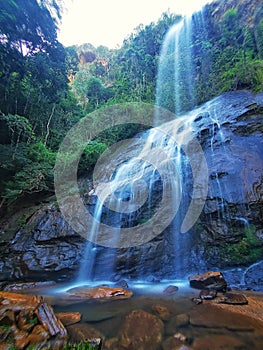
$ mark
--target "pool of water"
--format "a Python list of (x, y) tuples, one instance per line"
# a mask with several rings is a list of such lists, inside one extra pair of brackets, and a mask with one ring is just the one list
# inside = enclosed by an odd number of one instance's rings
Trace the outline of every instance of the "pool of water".
[[(39, 290), (38, 293), (42, 294), (53, 305), (55, 312), (80, 312), (82, 316), (80, 324), (90, 326), (103, 335), (105, 339), (103, 349), (117, 350), (122, 348), (117, 342), (127, 315), (133, 310), (143, 310), (162, 319), (163, 326), (162, 344), (167, 344), (168, 340), (178, 333), (184, 336), (186, 345), (195, 350), (237, 349), (241, 350), (250, 349), (263, 350), (263, 323), (257, 322), (251, 317), (239, 312), (243, 306), (237, 306), (236, 310), (240, 313), (233, 312), (233, 307), (220, 309), (207, 302), (197, 306), (192, 299), (199, 296), (200, 291), (190, 288), (187, 281), (163, 281), (159, 283), (147, 283), (142, 281), (128, 282), (129, 288), (134, 293), (130, 299), (93, 300), (80, 300), (68, 298), (67, 290), (76, 287), (106, 285), (113, 287), (114, 283), (107, 281), (96, 281), (77, 284), (71, 284), (55, 285), (46, 289)], [(252, 295), (257, 297), (259, 311), (263, 313), (263, 293), (248, 292), (244, 291), (245, 295)], [(165, 295), (164, 290), (170, 285), (178, 286), (178, 291), (171, 295)], [(178, 315), (182, 315), (190, 321), (181, 324), (177, 322)], [(172, 350), (164, 345), (159, 345), (153, 349)], [(165, 319), (161, 313), (156, 312), (158, 308), (167, 311)], [(115, 337), (115, 345), (107, 346)], [(127, 349), (137, 349), (131, 345)]]

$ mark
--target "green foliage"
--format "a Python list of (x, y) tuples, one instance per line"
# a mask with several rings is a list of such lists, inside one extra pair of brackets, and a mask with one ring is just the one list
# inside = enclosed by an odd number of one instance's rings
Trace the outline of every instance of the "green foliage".
[(256, 229), (254, 225), (247, 227), (244, 231), (244, 236), (240, 242), (232, 244), (228, 244), (225, 248), (225, 255), (228, 261), (237, 264), (243, 264), (252, 263), (258, 260), (263, 254), (263, 249), (262, 245), (260, 241), (256, 235)]
[[(72, 126), (88, 113), (117, 103), (139, 101), (155, 103), (156, 81), (161, 48), (166, 32), (182, 17), (165, 12), (157, 22), (138, 26), (118, 50), (110, 50), (103, 46), (96, 48), (90, 44), (65, 48), (57, 41), (57, 26), (61, 13), (60, 0), (5, 0), (0, 9), (0, 192), (2, 197), (10, 201), (26, 194), (41, 191), (53, 191), (53, 169), (56, 151), (67, 132)], [(258, 92), (263, 89), (263, 30), (262, 5), (249, 26), (240, 18), (239, 7), (231, 8), (222, 15), (220, 20), (214, 20), (213, 6), (206, 8), (202, 15), (202, 26), (198, 18), (193, 21), (193, 32), (190, 48), (193, 60), (193, 87), (196, 93), (195, 103), (200, 104), (225, 91), (240, 89), (250, 89)], [(89, 142), (83, 153), (79, 166), (79, 172), (90, 171), (101, 153), (111, 144), (125, 138), (131, 137), (144, 129), (139, 125), (121, 125), (107, 130)], [(171, 87), (174, 74), (174, 58), (165, 57), (168, 68), (165, 83), (162, 87), (164, 91), (162, 105), (173, 111), (175, 110), (174, 91)], [(190, 97), (186, 89), (180, 87), (180, 103), (185, 110), (191, 107), (189, 103)], [(251, 244), (247, 237), (236, 248), (236, 252), (250, 250)], [(182, 76), (186, 76), (186, 63), (183, 54), (180, 60)], [(91, 122), (94, 129), (101, 124), (101, 120), (91, 117)], [(70, 164), (75, 156), (65, 154), (65, 164)]]
[(75, 343), (70, 343), (65, 346), (64, 346), (63, 350), (98, 350), (99, 348), (99, 346), (88, 341), (84, 341), (82, 342), (77, 344)]
[(87, 145), (84, 150), (84, 151), (80, 160), (78, 169), (79, 173), (86, 173), (92, 170), (92, 169), (96, 163), (100, 155), (107, 149), (107, 145), (98, 141), (94, 140), (95, 141), (89, 141)]

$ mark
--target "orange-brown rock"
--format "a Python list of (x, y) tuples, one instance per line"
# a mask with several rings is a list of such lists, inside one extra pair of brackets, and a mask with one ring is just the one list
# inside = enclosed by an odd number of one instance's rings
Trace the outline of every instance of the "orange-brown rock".
[(36, 319), (33, 310), (27, 310), (29, 311), (23, 310), (21, 310), (17, 316), (16, 323), (18, 327), (20, 330), (29, 331), (33, 329)]
[(64, 326), (68, 326), (79, 322), (81, 319), (81, 313), (79, 312), (60, 312), (62, 313), (57, 313), (55, 314), (57, 318), (61, 321)]
[(25, 349), (26, 347), (29, 343), (29, 342), (28, 338), (22, 337), (24, 338), (17, 339), (15, 342), (16, 349)]
[[(232, 308), (241, 307), (245, 307), (249, 305), (236, 306), (220, 304), (214, 304), (210, 302), (206, 302), (205, 304), (198, 305), (193, 308), (189, 313), (190, 319), (190, 323), (194, 326), (204, 327), (211, 328), (225, 328), (229, 330), (248, 331), (258, 330), (262, 329), (262, 322), (256, 319), (252, 315), (237, 313)], [(226, 306), (226, 309), (220, 306), (222, 305)], [(258, 311), (262, 313), (262, 309)]]
[(3, 305), (9, 305), (9, 308), (16, 309), (23, 309), (26, 307), (27, 309), (31, 308), (32, 309), (36, 308), (41, 301), (42, 301), (42, 297), (40, 296), (31, 296), (23, 294), (14, 293), (10, 292), (0, 292), (0, 298), (4, 298), (3, 299), (1, 303)]
[(19, 331), (15, 333), (14, 336), (15, 345), (17, 349), (23, 349), (29, 344), (29, 340), (27, 339), (28, 333), (23, 331)]
[(238, 338), (227, 335), (225, 335), (210, 334), (198, 338), (194, 340), (193, 344), (193, 348), (196, 350), (226, 350), (241, 349), (245, 349), (244, 345)]
[(129, 298), (134, 294), (130, 291), (122, 288), (113, 288), (101, 286), (96, 287), (92, 288), (86, 287), (82, 287), (72, 288), (66, 292), (75, 297), (86, 299), (94, 299), (107, 298), (122, 299)]
[(163, 323), (158, 317), (151, 314), (145, 311), (141, 310), (132, 310), (126, 317), (122, 326), (120, 330), (119, 337), (119, 341), (120, 347), (129, 350), (136, 350), (141, 349), (154, 350), (159, 349), (162, 338), (163, 331), (164, 327)]
[(230, 312), (235, 316), (240, 318), (245, 317), (250, 318), (252, 321), (254, 325), (255, 321), (257, 323), (259, 328), (261, 328), (263, 334), (263, 297), (260, 295), (256, 293), (250, 292), (246, 292), (246, 296), (247, 304), (243, 305), (235, 305), (237, 304), (231, 305), (219, 303), (217, 303), (216, 299), (210, 302), (213, 308), (214, 306), (215, 313), (224, 311), (225, 312)]
[(49, 342), (59, 342), (61, 347), (65, 344), (67, 336), (67, 331), (61, 322), (56, 317), (52, 308), (43, 301), (42, 297), (30, 296), (14, 293), (4, 292), (0, 292), (0, 324), (8, 328), (6, 329), (0, 326), (0, 338), (1, 346), (3, 343), (7, 350), (9, 345), (15, 347), (17, 349), (25, 349), (27, 345), (44, 344), (50, 345)]

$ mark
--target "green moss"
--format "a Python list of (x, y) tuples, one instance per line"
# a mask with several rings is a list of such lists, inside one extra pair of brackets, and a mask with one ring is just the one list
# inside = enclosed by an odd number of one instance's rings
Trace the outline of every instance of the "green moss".
[(256, 235), (256, 226), (252, 225), (244, 229), (244, 236), (241, 241), (233, 244), (227, 244), (222, 250), (222, 255), (224, 255), (226, 259), (232, 263), (238, 264), (247, 263), (252, 263), (258, 260), (263, 254), (263, 248), (262, 244)]

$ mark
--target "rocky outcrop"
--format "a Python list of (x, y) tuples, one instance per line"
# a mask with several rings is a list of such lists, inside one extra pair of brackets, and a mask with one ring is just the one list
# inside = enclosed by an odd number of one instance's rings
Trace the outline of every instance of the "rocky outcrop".
[(52, 308), (48, 304), (43, 301), (41, 297), (23, 295), (14, 293), (4, 292), (0, 292), (0, 343), (7, 348), (13, 345), (18, 349), (22, 349), (35, 346), (39, 344), (44, 344), (53, 348), (62, 348), (67, 342), (68, 336), (67, 331), (55, 314)]

